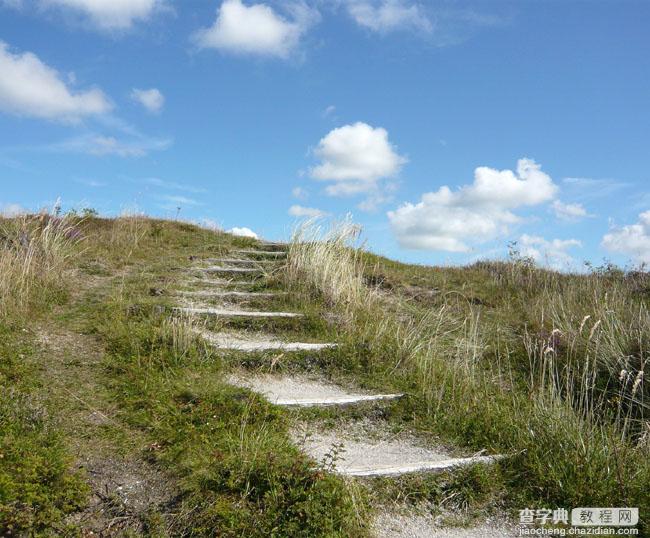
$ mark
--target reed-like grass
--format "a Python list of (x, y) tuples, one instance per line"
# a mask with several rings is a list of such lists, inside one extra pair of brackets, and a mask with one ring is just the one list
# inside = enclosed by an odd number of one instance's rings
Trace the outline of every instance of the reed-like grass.
[(372, 291), (364, 285), (363, 266), (358, 249), (353, 248), (361, 230), (349, 217), (326, 228), (317, 220), (310, 220), (300, 225), (295, 229), (289, 247), (286, 270), (286, 284), (293, 289), (297, 288), (314, 296), (322, 297), (328, 305), (343, 306), (346, 311), (353, 311), (372, 301), (373, 297)]
[(55, 217), (45, 213), (35, 216), (25, 216), (9, 219), (0, 219), (0, 315), (5, 316), (11, 313), (24, 313), (34, 304), (46, 302), (64, 290), (66, 285), (65, 269), (69, 266), (69, 261), (76, 251), (76, 246), (82, 238), (76, 219)]

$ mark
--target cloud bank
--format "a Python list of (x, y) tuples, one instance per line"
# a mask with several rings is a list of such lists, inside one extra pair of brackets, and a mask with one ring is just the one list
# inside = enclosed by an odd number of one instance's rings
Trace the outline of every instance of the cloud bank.
[(423, 194), (420, 201), (416, 204), (406, 203), (394, 211), (388, 211), (388, 217), (394, 234), (402, 248), (426, 250), (440, 250), (452, 252), (469, 252), (472, 244), (483, 243), (507, 232), (510, 225), (517, 223), (521, 219), (512, 211), (520, 207), (537, 205), (551, 200), (559, 189), (549, 176), (542, 171), (540, 166), (530, 159), (520, 159), (518, 163), (516, 173), (510, 170), (497, 170), (487, 167), (480, 167), (475, 170), (474, 182), (453, 191), (446, 185), (436, 191)]

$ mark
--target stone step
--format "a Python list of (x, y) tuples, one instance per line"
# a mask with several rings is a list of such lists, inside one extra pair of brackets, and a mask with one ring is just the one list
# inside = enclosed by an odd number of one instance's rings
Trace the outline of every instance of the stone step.
[(208, 331), (198, 331), (205, 340), (218, 349), (223, 349), (246, 352), (283, 351), (287, 352), (298, 351), (317, 351), (337, 347), (337, 344), (325, 343), (283, 342), (271, 336), (259, 335), (253, 335), (246, 333), (237, 334), (229, 333), (212, 333)]
[(225, 308), (201, 307), (177, 307), (173, 310), (188, 314), (203, 314), (226, 317), (238, 317), (261, 318), (290, 318), (303, 317), (303, 314), (299, 313), (285, 312), (273, 312), (251, 311)]
[(231, 377), (230, 382), (235, 385), (247, 388), (264, 396), (270, 403), (281, 406), (312, 407), (322, 407), (348, 405), (366, 402), (394, 400), (400, 398), (403, 394), (365, 394), (358, 392), (349, 392), (338, 386), (324, 381), (314, 380), (299, 376), (294, 377), (286, 376), (262, 375), (248, 378)]
[(201, 267), (193, 268), (197, 271), (205, 272), (210, 273), (255, 273), (259, 274), (263, 271), (259, 268), (240, 267), (214, 266), (207, 267)]
[(440, 472), (456, 468), (479, 464), (489, 464), (494, 463), (500, 459), (495, 456), (475, 456), (464, 458), (450, 458), (438, 462), (425, 460), (408, 464), (380, 465), (374, 467), (368, 464), (360, 464), (356, 467), (350, 466), (342, 466), (336, 471), (340, 474), (357, 477), (393, 477), (407, 474), (429, 472)]
[(317, 432), (306, 437), (303, 446), (304, 451), (317, 461), (324, 462), (334, 449), (339, 455), (333, 463), (333, 471), (339, 474), (354, 477), (393, 477), (416, 473), (440, 472), (457, 468), (480, 464), (491, 464), (502, 458), (501, 456), (478, 455), (467, 457), (453, 457), (444, 449), (424, 448), (411, 439), (385, 438), (377, 440), (368, 437), (350, 436), (346, 433), (323, 433)]
[(183, 284), (193, 286), (199, 285), (208, 286), (212, 288), (223, 288), (229, 286), (243, 287), (250, 286), (258, 286), (260, 282), (251, 281), (228, 279), (218, 277), (214, 278), (205, 277), (205, 278), (198, 277), (198, 279), (195, 274), (195, 278), (189, 279), (182, 281)]
[(244, 299), (251, 298), (251, 299), (258, 298), (272, 298), (286, 295), (288, 292), (257, 292), (235, 291), (225, 291), (203, 290), (183, 290), (178, 292), (178, 294), (189, 297), (216, 298), (240, 298)]
[(275, 251), (255, 250), (248, 250), (235, 250), (233, 253), (247, 256), (251, 255), (256, 256), (281, 257), (287, 256), (285, 251)]

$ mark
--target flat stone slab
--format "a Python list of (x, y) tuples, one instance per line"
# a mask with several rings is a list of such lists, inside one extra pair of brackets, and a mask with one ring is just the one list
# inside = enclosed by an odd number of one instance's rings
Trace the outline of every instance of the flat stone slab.
[(215, 278), (201, 278), (189, 279), (182, 281), (183, 284), (196, 286), (197, 285), (201, 285), (213, 287), (236, 286), (240, 287), (245, 286), (258, 285), (258, 282), (238, 280), (229, 279), (225, 279), (217, 277)]
[(316, 343), (284, 342), (270, 336), (242, 334), (222, 333), (213, 333), (206, 331), (199, 331), (202, 337), (218, 349), (225, 349), (237, 351), (248, 352), (279, 351), (318, 351), (324, 349), (337, 347), (337, 344), (329, 343)]
[(338, 433), (315, 433), (306, 437), (303, 449), (314, 459), (322, 463), (333, 447), (340, 447), (338, 457), (334, 464), (334, 471), (339, 474), (356, 477), (391, 477), (414, 473), (446, 471), (454, 468), (478, 464), (495, 463), (501, 456), (450, 457), (449, 453), (441, 449), (424, 448), (408, 439), (397, 439), (377, 440), (352, 438)]
[(229, 317), (271, 318), (273, 317), (290, 318), (301, 317), (304, 315), (300, 313), (282, 312), (272, 312), (250, 311), (224, 308), (200, 307), (176, 307), (174, 310), (190, 314), (204, 314)]
[(392, 400), (400, 398), (403, 394), (366, 394), (358, 392), (349, 392), (338, 386), (327, 382), (314, 380), (299, 376), (286, 376), (260, 375), (255, 377), (245, 378), (233, 376), (229, 379), (231, 383), (260, 393), (268, 400), (275, 405), (305, 407), (347, 405), (359, 403), (386, 400)]
[(373, 534), (377, 538), (509, 538), (520, 536), (518, 530), (514, 525), (501, 521), (487, 521), (480, 525), (471, 527), (447, 527), (438, 525), (433, 517), (424, 515), (388, 513), (377, 515), (373, 524)]
[(237, 267), (215, 266), (211, 266), (207, 267), (198, 267), (194, 269), (202, 272), (215, 273), (260, 273), (261, 269), (257, 268), (243, 267)]
[(256, 292), (234, 291), (195, 290), (185, 290), (178, 292), (181, 295), (190, 297), (217, 298), (226, 298), (231, 297), (247, 299), (248, 298), (270, 298), (278, 296), (286, 295), (287, 292)]

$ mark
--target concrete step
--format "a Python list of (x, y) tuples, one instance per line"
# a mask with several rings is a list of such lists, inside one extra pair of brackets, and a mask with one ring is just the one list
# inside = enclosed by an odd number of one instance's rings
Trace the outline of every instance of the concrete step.
[(213, 298), (239, 298), (244, 299), (267, 298), (277, 297), (286, 295), (288, 292), (251, 292), (230, 290), (226, 291), (202, 290), (183, 290), (178, 292), (179, 295), (190, 297)]
[(317, 351), (336, 347), (338, 344), (323, 343), (284, 342), (274, 337), (265, 335), (258, 335), (246, 333), (214, 333), (207, 331), (199, 331), (202, 337), (216, 348), (236, 351), (249, 352), (280, 351), (290, 352), (297, 351)]
[(303, 439), (303, 450), (318, 462), (327, 461), (327, 455), (335, 450), (339, 453), (333, 464), (333, 469), (336, 473), (353, 477), (395, 477), (407, 474), (419, 473), (440, 472), (478, 464), (491, 464), (499, 460), (502, 456), (477, 455), (465, 457), (452, 457), (446, 449), (424, 447), (413, 439), (406, 437), (401, 439), (385, 435), (378, 438), (371, 436), (353, 436), (349, 434), (350, 427), (344, 432), (329, 432), (315, 431)]
[(252, 250), (237, 250), (233, 253), (246, 256), (256, 256), (269, 257), (279, 258), (287, 256), (285, 251), (274, 251), (256, 250)]
[(206, 267), (198, 267), (193, 269), (200, 272), (213, 273), (250, 273), (261, 274), (263, 270), (259, 268), (241, 267), (213, 266), (212, 266)]
[[(205, 277), (201, 277), (202, 273), (195, 273), (193, 278), (184, 280), (182, 283), (190, 286), (204, 286), (214, 291), (215, 288), (221, 288), (226, 289), (230, 287), (236, 287), (238, 288), (252, 286), (258, 286), (260, 282), (236, 279), (232, 279), (216, 277), (210, 277), (208, 273)], [(210, 290), (202, 290), (206, 292)]]
[(234, 309), (211, 307), (177, 307), (173, 310), (188, 314), (200, 314), (227, 317), (238, 317), (261, 318), (294, 318), (304, 316), (300, 313), (284, 312), (273, 312), (251, 311)]
[(250, 389), (261, 394), (273, 404), (283, 406), (310, 407), (322, 407), (348, 405), (366, 402), (394, 400), (400, 398), (403, 394), (366, 394), (359, 392), (351, 392), (331, 383), (319, 380), (315, 380), (300, 376), (286, 376), (260, 375), (248, 378), (234, 376), (229, 379), (232, 384)]

